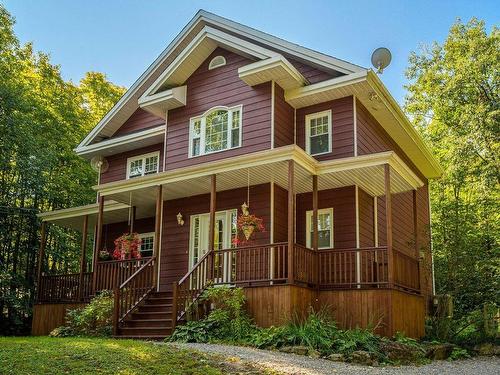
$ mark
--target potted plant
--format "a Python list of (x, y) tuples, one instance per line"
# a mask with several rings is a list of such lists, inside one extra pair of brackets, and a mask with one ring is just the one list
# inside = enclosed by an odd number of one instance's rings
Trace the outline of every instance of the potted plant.
[(125, 233), (114, 241), (115, 247), (113, 254), (113, 258), (117, 260), (136, 259), (141, 259), (140, 248), (141, 240), (138, 233)]
[(252, 214), (246, 214), (248, 215), (243, 214), (238, 217), (237, 224), (238, 230), (242, 231), (247, 241), (248, 241), (251, 236), (255, 231), (260, 232), (266, 231), (263, 224), (263, 219), (259, 218)]
[(104, 249), (99, 252), (99, 260), (102, 261), (107, 261), (112, 259), (112, 257), (108, 250)]

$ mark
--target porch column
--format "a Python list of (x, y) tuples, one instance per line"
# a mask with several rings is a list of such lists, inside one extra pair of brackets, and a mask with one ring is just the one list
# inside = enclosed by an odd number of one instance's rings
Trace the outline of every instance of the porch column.
[[(209, 245), (208, 252), (213, 250), (215, 235), (215, 224), (216, 202), (216, 174), (211, 174), (210, 198), (210, 202), (209, 225)], [(212, 255), (211, 261), (208, 262), (209, 266), (207, 278), (210, 279), (214, 277), (214, 265), (215, 263)]]
[(46, 226), (47, 224), (44, 220), (41, 225), (41, 233), (40, 246), (38, 256), (37, 283), (37, 301), (40, 297), (41, 285), (42, 272), (43, 268), (44, 257), (46, 242)]
[(416, 189), (412, 191), (413, 201), (413, 217), (414, 237), (415, 235), (414, 244), (415, 258), (417, 262), (417, 266), (418, 268), (417, 272), (419, 284), (419, 291), (422, 284), (420, 277), (421, 277), (420, 272), (420, 249), (418, 231), (418, 219), (417, 196), (417, 191)]
[(387, 247), (388, 261), (388, 279), (389, 287), (392, 287), (394, 282), (394, 268), (393, 245), (392, 222), (392, 206), (391, 187), (390, 168), (390, 164), (385, 164), (384, 167), (385, 193), (385, 200), (386, 222)]
[(104, 196), (100, 195), (98, 201), (98, 212), (96, 228), (96, 239), (94, 248), (93, 261), (93, 269), (92, 290), (92, 294), (96, 294), (97, 273), (97, 269), (98, 257), (101, 245), (102, 240), (103, 218)]
[(135, 228), (134, 228), (136, 216), (136, 206), (133, 206), (131, 212), (130, 220), (129, 231), (131, 233), (133, 233)]
[[(312, 215), (313, 229), (312, 244), (312, 248), (315, 252), (315, 261), (316, 259), (315, 270), (317, 279), (316, 280), (316, 286), (319, 290), (320, 282), (320, 270), (319, 253), (317, 252), (318, 248), (318, 240), (319, 242), (318, 235), (318, 176), (313, 174), (312, 179), (312, 203), (313, 211)], [(306, 229), (309, 230), (309, 228)]]
[(84, 274), (86, 270), (86, 249), (87, 245), (88, 225), (88, 215), (85, 215), (83, 219), (82, 237), (81, 248), (80, 264), (79, 287), (79, 300), (83, 300), (83, 292)]
[(158, 278), (158, 266), (160, 261), (158, 257), (159, 253), (160, 242), (161, 240), (160, 236), (162, 217), (162, 204), (163, 198), (162, 189), (162, 185), (158, 185), (156, 193), (156, 201), (155, 224), (155, 234), (153, 246), (153, 257), (155, 257), (154, 266), (153, 282), (153, 286), (156, 286)]
[(289, 284), (293, 284), (294, 280), (294, 244), (295, 222), (295, 202), (294, 179), (294, 161), (289, 159), (288, 164), (288, 280), (287, 280)]

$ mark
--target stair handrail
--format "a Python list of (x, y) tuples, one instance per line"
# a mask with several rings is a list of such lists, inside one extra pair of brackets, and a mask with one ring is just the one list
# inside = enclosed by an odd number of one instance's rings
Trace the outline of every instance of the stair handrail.
[[(182, 319), (189, 310), (197, 301), (210, 284), (213, 274), (213, 256), (214, 250), (210, 248), (198, 261), (189, 272), (188, 272), (177, 282), (173, 282), (172, 322), (172, 331), (174, 330), (178, 321)], [(192, 288), (191, 285), (187, 285), (187, 292), (185, 289), (186, 284), (191, 284), (193, 275), (196, 273), (203, 276), (202, 280), (196, 280), (200, 288), (196, 289)], [(202, 264), (207, 264), (206, 270), (202, 269)], [(186, 298), (186, 294), (190, 295), (191, 298)], [(178, 309), (182, 305), (182, 310)]]
[(114, 302), (113, 325), (113, 335), (117, 335), (119, 325), (137, 306), (154, 288), (153, 282), (154, 278), (154, 263), (156, 258), (153, 256), (137, 270), (126, 280), (118, 287), (114, 288)]

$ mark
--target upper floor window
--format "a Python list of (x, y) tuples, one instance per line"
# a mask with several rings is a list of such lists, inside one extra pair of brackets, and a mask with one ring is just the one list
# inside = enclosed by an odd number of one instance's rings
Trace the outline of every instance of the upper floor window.
[(242, 119), (242, 105), (230, 108), (220, 108), (211, 109), (202, 116), (190, 119), (190, 133), (189, 155), (190, 157), (202, 155), (234, 148), (241, 146), (241, 139), (242, 133), (241, 129)]
[(306, 151), (311, 155), (318, 155), (331, 152), (332, 150), (332, 129), (331, 110), (322, 112), (306, 115), (305, 119), (306, 131)]
[[(328, 249), (334, 247), (333, 236), (333, 208), (328, 208), (324, 209), (318, 209), (318, 219), (317, 223), (318, 229), (318, 249)], [(306, 224), (306, 244), (308, 248), (312, 247), (312, 243), (313, 233), (314, 230), (312, 216), (313, 218), (313, 211), (307, 211)]]
[(159, 151), (152, 153), (141, 155), (127, 159), (127, 179), (132, 178), (143, 176), (159, 172)]
[(226, 65), (226, 60), (224, 56), (216, 56), (210, 61), (208, 69), (210, 70)]

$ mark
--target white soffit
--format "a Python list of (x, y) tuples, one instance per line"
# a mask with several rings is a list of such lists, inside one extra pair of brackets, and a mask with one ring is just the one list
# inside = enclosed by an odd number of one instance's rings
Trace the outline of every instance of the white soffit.
[(279, 55), (274, 57), (256, 62), (242, 67), (238, 69), (239, 77), (250, 86), (254, 86), (266, 82), (273, 80), (286, 90), (302, 87), (308, 83), (306, 79), (302, 75), (285, 57)]
[(186, 105), (187, 86), (183, 85), (185, 86), (175, 87), (171, 89), (160, 92), (156, 94), (147, 96), (143, 96), (139, 99), (138, 103), (141, 108), (148, 111), (161, 118), (166, 119), (166, 111), (180, 107)]

